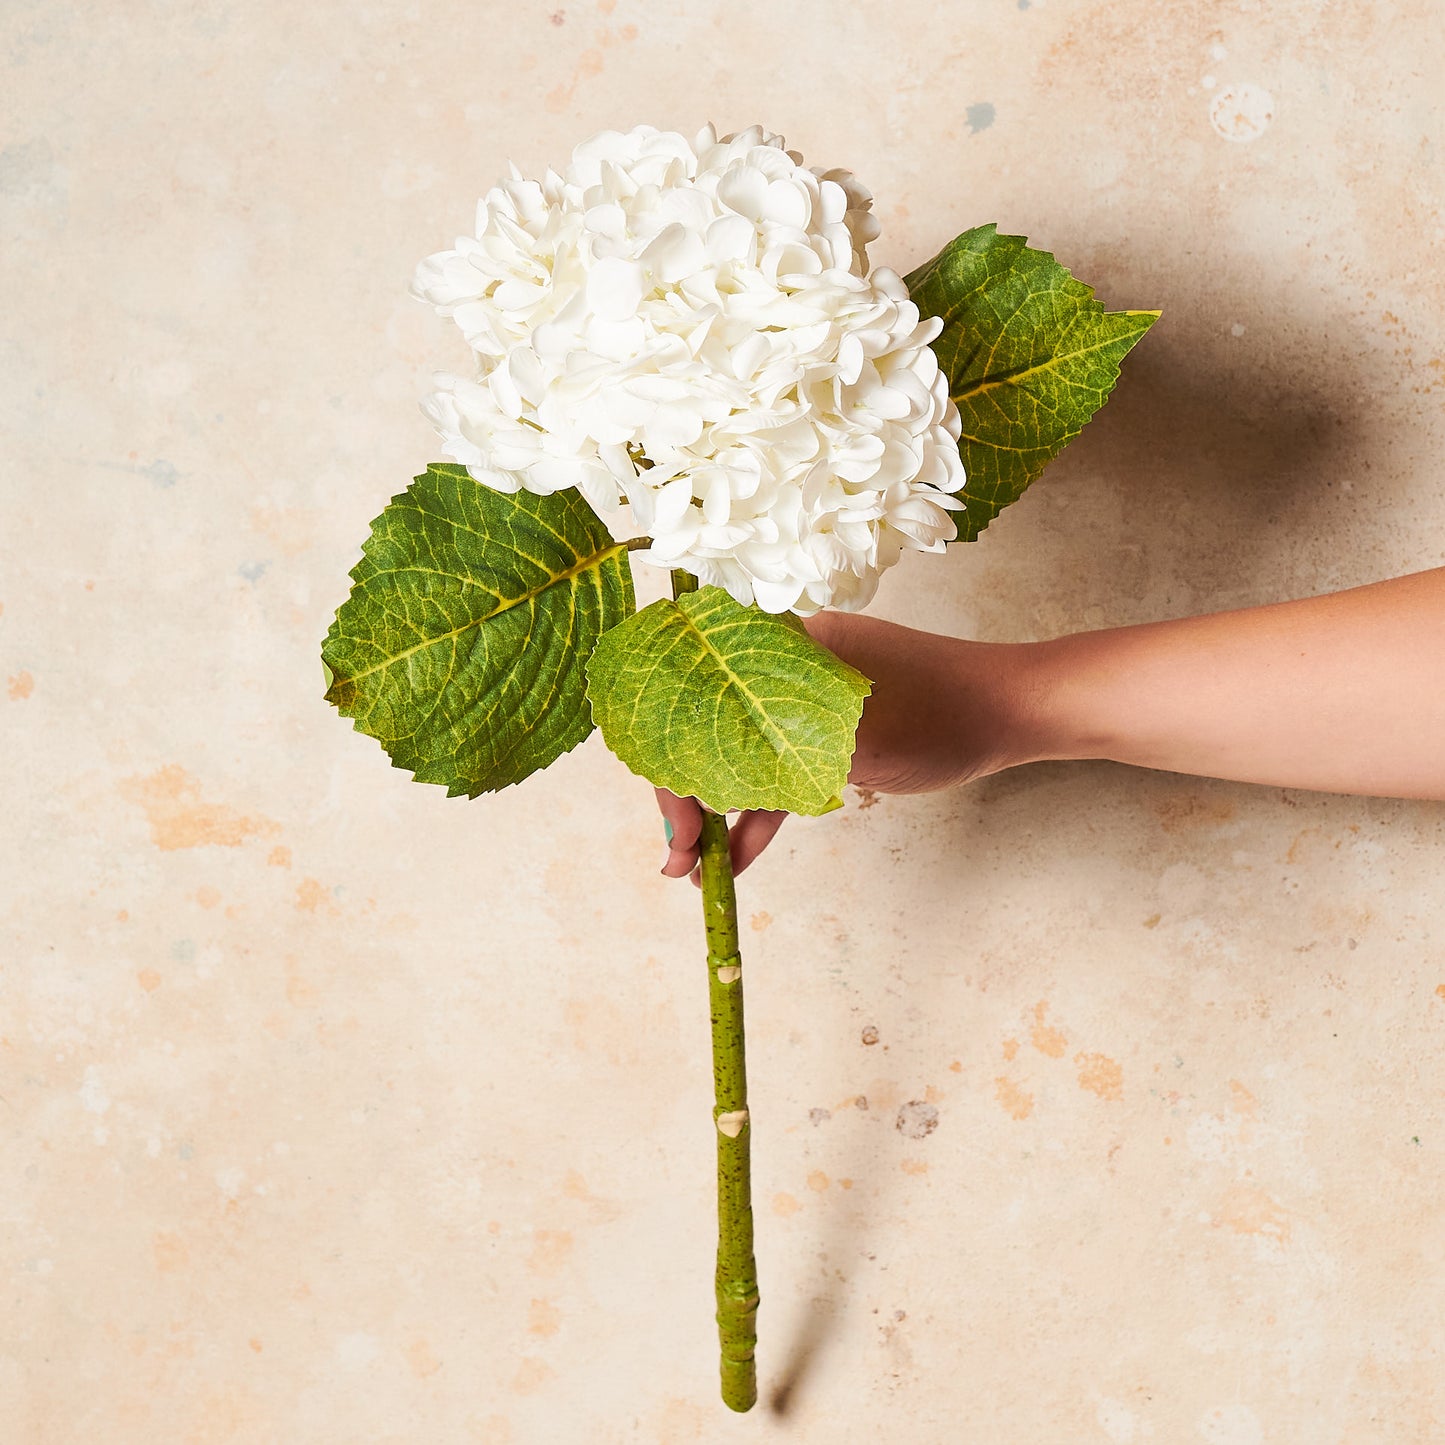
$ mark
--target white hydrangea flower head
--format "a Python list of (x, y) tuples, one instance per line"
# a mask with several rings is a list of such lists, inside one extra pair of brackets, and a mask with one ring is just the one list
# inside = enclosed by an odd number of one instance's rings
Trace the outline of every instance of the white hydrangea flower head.
[(931, 347), (943, 323), (920, 315), (895, 271), (868, 268), (865, 246), (878, 235), (869, 193), (847, 171), (807, 169), (779, 138), (756, 127), (722, 139), (708, 126), (694, 139), (644, 126), (625, 134), (605, 131), (576, 148), (567, 171), (533, 182), (513, 172), (479, 202), (476, 233), (419, 265), (413, 291), (455, 321), (478, 359), (474, 377), (441, 376), (425, 408), (451, 456), (489, 487), (546, 494), (575, 486), (599, 512), (625, 507), (652, 543), (638, 557), (724, 587), (741, 603), (807, 615), (827, 605), (855, 611), (872, 599), (879, 575), (907, 549), (939, 552), (953, 536), (964, 472), (958, 449), (959, 419)]

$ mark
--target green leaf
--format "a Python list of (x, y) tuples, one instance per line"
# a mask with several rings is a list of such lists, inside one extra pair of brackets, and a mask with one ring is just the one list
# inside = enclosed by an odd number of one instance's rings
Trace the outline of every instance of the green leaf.
[(695, 796), (716, 813), (735, 808), (783, 809), (812, 816), (831, 810), (845, 783), (868, 680), (811, 639), (796, 618), (743, 607), (718, 587), (705, 588), (654, 603), (602, 637), (586, 669), (593, 714), (607, 744), (632, 771), (682, 796)]
[(323, 645), (323, 663), (334, 676), (325, 697), (420, 781), (445, 785), (450, 796), (495, 791), (521, 780), (579, 744), (592, 731), (583, 666), (601, 634), (633, 614), (636, 605), (624, 548), (573, 490), (549, 496), (501, 493), (476, 482), (461, 466), (434, 463), (374, 521), (348, 600), (342, 605)]
[(1160, 315), (1157, 311), (1106, 312), (1091, 288), (1077, 280), (1048, 253), (1029, 248), (1022, 237), (998, 235), (994, 225), (967, 231), (904, 281), (923, 314), (943, 317), (945, 329), (932, 344), (963, 422), (960, 448), (968, 480), (959, 495), (967, 510), (958, 516), (960, 540), (973, 540), (1004, 507), (1015, 500), (1104, 403), (1117, 380), (1121, 360)]

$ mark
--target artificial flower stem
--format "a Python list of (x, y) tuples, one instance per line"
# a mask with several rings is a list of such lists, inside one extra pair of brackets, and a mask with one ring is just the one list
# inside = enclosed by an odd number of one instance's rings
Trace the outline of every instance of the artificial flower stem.
[[(731, 1410), (747, 1412), (756, 1402), (756, 1314), (759, 1301), (751, 1203), (750, 1122), (747, 1100), (743, 993), (735, 892), (726, 817), (703, 808), (700, 842), (700, 877), (706, 935), (715, 1098), (714, 1117), (717, 1151), (718, 1237), (715, 1278), (722, 1400)], [(684, 571), (672, 570), (673, 599), (697, 589), (697, 579)]]
[(721, 1395), (726, 1406), (740, 1412), (750, 1409), (757, 1399), (755, 1359), (756, 1316), (759, 1300), (754, 1244), (750, 1162), (750, 1120), (747, 1103), (743, 993), (734, 883), (725, 816), (704, 810), (701, 835), (701, 883), (706, 931), (715, 1096), (714, 1117), (717, 1149), (718, 1241), (715, 1283), (721, 1360)]

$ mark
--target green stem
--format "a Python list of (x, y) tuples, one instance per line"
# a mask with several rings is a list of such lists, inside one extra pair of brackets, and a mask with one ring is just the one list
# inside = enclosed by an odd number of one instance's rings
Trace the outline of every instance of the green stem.
[(716, 1278), (717, 1317), (721, 1355), (721, 1394), (725, 1405), (738, 1412), (749, 1410), (757, 1399), (755, 1360), (756, 1319), (759, 1297), (753, 1239), (750, 1162), (750, 1122), (747, 1104), (743, 995), (734, 884), (725, 817), (704, 810), (701, 838), (701, 881), (707, 942), (715, 1098), (714, 1119), (717, 1139), (718, 1235)]
[[(741, 1413), (756, 1403), (756, 1314), (759, 1301), (751, 1203), (750, 1124), (747, 1100), (743, 992), (734, 882), (725, 817), (704, 809), (700, 842), (700, 872), (706, 934), (715, 1100), (714, 1116), (717, 1150), (718, 1233), (715, 1282), (720, 1350), (721, 1395), (726, 1406)], [(697, 579), (682, 570), (672, 571), (673, 598), (698, 589)]]

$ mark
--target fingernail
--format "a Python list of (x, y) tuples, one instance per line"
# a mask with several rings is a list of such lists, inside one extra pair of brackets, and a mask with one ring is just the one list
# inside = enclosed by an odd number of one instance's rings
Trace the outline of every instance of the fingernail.
[(665, 839), (670, 846), (674, 836), (674, 828), (670, 821), (663, 819), (663, 828)]

